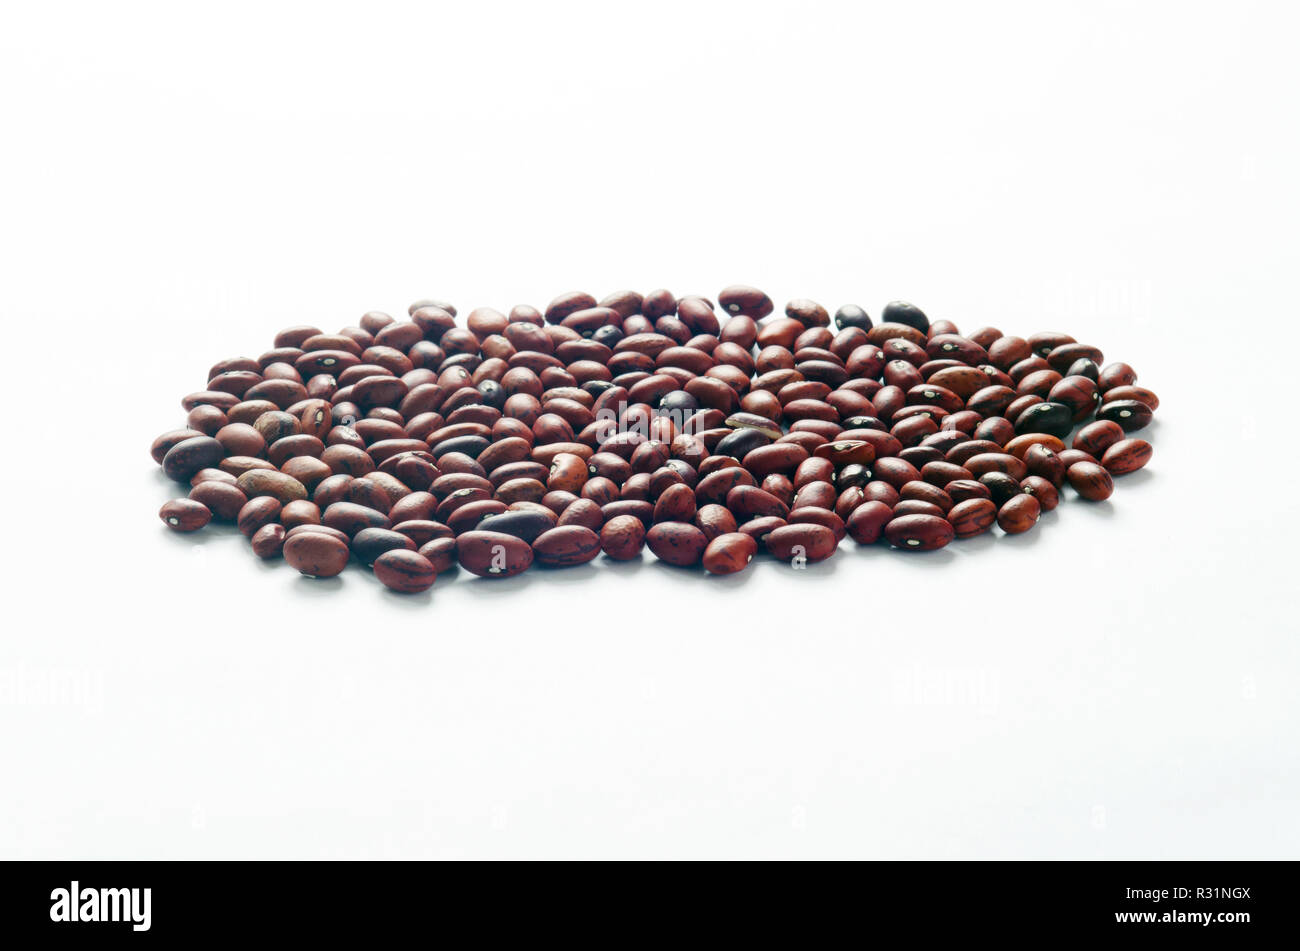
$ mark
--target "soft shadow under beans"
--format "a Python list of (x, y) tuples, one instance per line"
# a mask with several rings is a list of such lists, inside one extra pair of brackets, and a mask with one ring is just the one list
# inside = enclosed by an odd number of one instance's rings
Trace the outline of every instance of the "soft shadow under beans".
[(838, 559), (834, 557), (816, 562), (809, 562), (798, 568), (789, 562), (776, 559), (764, 553), (756, 559), (756, 563), (769, 564), (773, 566), (784, 574), (797, 577), (804, 577), (817, 579), (829, 577), (838, 570)]
[(921, 568), (931, 569), (949, 567), (958, 558), (949, 548), (943, 548), (930, 551), (917, 552), (913, 551), (904, 552), (896, 550), (892, 554), (900, 556), (899, 560), (906, 564), (914, 564)]
[(750, 583), (755, 576), (755, 572), (751, 570), (746, 570), (728, 575), (708, 575), (708, 581), (713, 586), (730, 590), (734, 590)]
[(1057, 510), (1041, 513), (1036, 524), (1028, 531), (1020, 534), (1010, 535), (1003, 533), (991, 540), (996, 544), (1007, 546), (1008, 548), (1019, 549), (1027, 548), (1037, 545), (1044, 531), (1050, 531), (1060, 517)]
[(997, 535), (990, 530), (974, 537), (962, 539), (955, 539), (951, 546), (957, 554), (975, 554), (984, 552), (995, 546), (999, 540)]
[(1078, 512), (1085, 516), (1107, 520), (1112, 519), (1117, 512), (1111, 500), (1097, 501), (1071, 500), (1077, 504), (1072, 505), (1071, 514)]
[(433, 593), (437, 587), (436, 581), (433, 587), (417, 593), (403, 593), (392, 590), (377, 582), (382, 590), (380, 596), (389, 604), (399, 608), (409, 610), (413, 609), (423, 611), (428, 609), (433, 603)]
[(203, 531), (187, 532), (174, 532), (159, 523), (159, 528), (170, 544), (182, 549), (189, 550), (215, 545), (228, 544), (228, 538), (242, 538), (241, 534), (233, 524), (213, 523), (207, 524)]
[(286, 571), (284, 570), (292, 571), (285, 562), (282, 557), (266, 558), (257, 558), (256, 562), (259, 570), (263, 572), (272, 572), (277, 570)]
[(649, 561), (643, 556), (639, 554), (635, 558), (624, 560), (619, 560), (601, 556), (593, 562), (600, 571), (617, 575), (630, 577), (643, 569)]
[(1007, 535), (997, 540), (998, 544), (1010, 549), (1024, 549), (1038, 545), (1043, 529), (1041, 525), (1036, 525), (1028, 531), (1014, 535)]
[(463, 590), (476, 597), (487, 597), (510, 594), (524, 589), (533, 582), (538, 573), (531, 570), (509, 578), (486, 578), (472, 575), (467, 572), (464, 581), (458, 584), (458, 590)]
[(293, 580), (294, 590), (311, 597), (333, 596), (345, 586), (342, 578), (338, 576), (326, 578), (311, 578), (300, 574)]
[(1148, 467), (1143, 469), (1130, 473), (1115, 477), (1117, 487), (1131, 488), (1144, 485), (1153, 480), (1156, 476)]
[(589, 583), (599, 577), (600, 569), (589, 562), (581, 565), (569, 566), (551, 566), (536, 564), (528, 570), (535, 570), (549, 581), (568, 583), (578, 582)]
[[(948, 564), (957, 557), (951, 549), (947, 547), (930, 551), (904, 551), (895, 548), (881, 541), (870, 545), (841, 545), (840, 554), (849, 554), (855, 558), (887, 558), (897, 563), (915, 563), (930, 567)], [(965, 546), (975, 539), (953, 542)], [(833, 561), (820, 564), (833, 564)]]

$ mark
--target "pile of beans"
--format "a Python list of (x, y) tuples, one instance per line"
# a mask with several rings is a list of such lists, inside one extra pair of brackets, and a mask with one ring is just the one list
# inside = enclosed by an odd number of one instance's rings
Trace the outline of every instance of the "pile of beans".
[(1025, 533), (1071, 489), (1086, 500), (1106, 500), (1114, 477), (1142, 468), (1152, 456), (1150, 443), (1130, 435), (1148, 425), (1159, 402), (1127, 363), (1104, 364), (1102, 351), (1061, 332), (1015, 337), (988, 326), (967, 334), (905, 302), (889, 303), (875, 322), (860, 306), (842, 306), (833, 317), (813, 300), (792, 300), (778, 316), (765, 292), (733, 285), (712, 300), (668, 293), (561, 294), (545, 308), (474, 309), (459, 327), (454, 305), (429, 299), (411, 304), (407, 321), (374, 311), (333, 335), (310, 325), (285, 328), (261, 357), (225, 359), (210, 368), (206, 388), (183, 398), (187, 426), (156, 438), (151, 455), (189, 494), (166, 503), (159, 514), (168, 528), (188, 533), (216, 520), (235, 523), (261, 558), (282, 558), (308, 577), (337, 576), (354, 557), (394, 591), (420, 592), (455, 565), (482, 577), (510, 577), (535, 564), (569, 567), (597, 558), (634, 559), (647, 547), (661, 561), (723, 575), (743, 570), (760, 551), (801, 566), (830, 557), (844, 538), (924, 552), (992, 530)]

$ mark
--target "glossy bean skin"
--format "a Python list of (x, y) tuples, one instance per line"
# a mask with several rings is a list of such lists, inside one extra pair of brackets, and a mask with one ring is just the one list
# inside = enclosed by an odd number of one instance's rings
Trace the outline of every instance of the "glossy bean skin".
[(783, 518), (772, 516), (765, 516), (752, 519), (739, 525), (738, 530), (743, 533), (755, 539), (761, 549), (765, 550), (766, 540), (772, 531), (787, 524)]
[(933, 503), (912, 499), (904, 499), (893, 507), (893, 517), (899, 517), (921, 515), (943, 518), (945, 513), (943, 509)]
[(530, 545), (545, 532), (558, 525), (558, 518), (551, 512), (538, 509), (526, 509), (522, 510), (510, 510), (486, 517), (477, 523), (477, 529), (486, 532), (504, 533), (518, 538)]
[(227, 454), (220, 442), (209, 436), (197, 435), (177, 442), (166, 451), (161, 464), (164, 472), (168, 477), (179, 482), (188, 482), (196, 473), (205, 468), (217, 467)]
[(1142, 468), (1149, 462), (1153, 452), (1151, 444), (1139, 438), (1126, 438), (1112, 444), (1106, 449), (1101, 458), (1101, 465), (1113, 475), (1127, 474)]
[(456, 538), (449, 536), (432, 539), (419, 547), (418, 552), (429, 561), (436, 574), (443, 574), (457, 567)]
[(971, 479), (963, 479), (948, 483), (946, 491), (955, 504), (974, 499), (991, 499), (991, 490), (984, 483)]
[(1102, 501), (1109, 498), (1113, 491), (1114, 485), (1112, 477), (1108, 471), (1099, 464), (1083, 461), (1072, 464), (1067, 471), (1067, 479), (1072, 488), (1083, 498), (1093, 501)]
[(789, 525), (815, 524), (830, 529), (837, 543), (845, 538), (847, 534), (847, 530), (844, 520), (832, 510), (824, 507), (810, 505), (793, 508), (786, 520)]
[(1041, 508), (1037, 499), (1029, 494), (1023, 493), (1015, 496), (1002, 505), (997, 514), (997, 523), (1002, 530), (1008, 534), (1020, 534), (1027, 531), (1037, 523), (1041, 513)]
[(1055, 486), (1060, 486), (1064, 480), (1066, 465), (1057, 453), (1043, 445), (1034, 445), (1027, 450), (1023, 458), (1027, 475), (1039, 476)]
[(308, 326), (287, 328), (261, 357), (221, 359), (182, 402), (187, 426), (156, 437), (150, 455), (190, 496), (170, 503), (178, 530), (199, 528), (199, 505), (214, 521), (235, 522), (259, 556), (272, 558), (291, 547), (302, 565), (313, 547), (328, 574), (340, 543), (364, 564), (393, 563), (389, 587), (418, 586), (463, 562), (468, 574), (510, 577), (531, 565), (580, 565), (604, 551), (611, 560), (636, 558), (646, 545), (665, 563), (732, 574), (765, 549), (799, 567), (830, 555), (846, 534), (862, 545), (885, 539), (906, 550), (930, 550), (1001, 524), (1007, 534), (1021, 533), (1058, 505), (1066, 482), (1085, 500), (1109, 497), (1114, 477), (1146, 466), (1152, 446), (1131, 434), (1149, 425), (1160, 400), (1126, 363), (1104, 363), (1101, 350), (1058, 330), (1017, 337), (988, 326), (967, 333), (901, 300), (886, 304), (877, 323), (855, 304), (830, 312), (807, 297), (791, 300), (780, 313), (762, 290), (735, 284), (712, 301), (662, 290), (616, 292), (600, 302), (582, 290), (559, 295), (545, 309), (474, 307), (459, 325), (452, 307), (430, 300), (411, 305), (409, 322), (374, 311), (336, 333)]
[(1030, 475), (1021, 481), (1021, 491), (1032, 496), (1038, 500), (1041, 510), (1045, 512), (1054, 510), (1059, 503), (1059, 492), (1058, 485), (1040, 476)]
[(939, 549), (950, 543), (954, 536), (953, 526), (941, 516), (919, 514), (897, 516), (885, 525), (884, 534), (889, 543), (896, 548), (909, 551), (930, 551)]
[(430, 561), (415, 551), (404, 549), (393, 549), (380, 554), (373, 563), (374, 576), (389, 589), (401, 593), (418, 593), (429, 589), (434, 583), (438, 574)]
[(962, 539), (974, 537), (988, 531), (997, 520), (998, 508), (990, 498), (972, 498), (958, 503), (949, 511), (947, 518), (952, 527), (955, 536)]
[(1118, 400), (1131, 400), (1142, 403), (1153, 412), (1159, 408), (1160, 401), (1155, 393), (1142, 387), (1130, 385), (1115, 387), (1105, 392), (1102, 405)]
[(166, 432), (157, 437), (152, 443), (150, 453), (154, 462), (161, 466), (168, 451), (179, 443), (191, 438), (202, 437), (207, 435), (191, 428), (184, 428)]
[(193, 486), (189, 493), (189, 498), (206, 506), (215, 520), (227, 522), (233, 522), (248, 499), (238, 487), (232, 483), (209, 480)]
[(287, 529), (303, 525), (319, 525), (321, 521), (321, 510), (315, 503), (304, 500), (295, 500), (283, 505), (280, 514), (280, 519)]
[(708, 573), (715, 575), (733, 574), (744, 570), (750, 563), (758, 550), (757, 541), (749, 535), (739, 532), (730, 532), (718, 535), (710, 540), (702, 556), (703, 566)]
[(167, 527), (173, 531), (184, 533), (192, 532), (202, 528), (212, 519), (212, 512), (201, 502), (188, 498), (178, 498), (165, 503), (159, 511), (159, 517)]
[(351, 552), (363, 565), (372, 566), (383, 553), (399, 549), (415, 551), (417, 547), (414, 541), (408, 536), (387, 528), (369, 527), (359, 531), (351, 538), (350, 545)]
[(474, 530), (461, 535), (456, 539), (457, 557), (460, 565), (472, 574), (487, 578), (507, 578), (520, 574), (531, 566), (534, 557), (531, 544), (518, 536), (497, 532)]
[(298, 479), (272, 469), (252, 469), (237, 477), (236, 485), (247, 497), (252, 498), (263, 496), (272, 496), (283, 505), (293, 501), (307, 499), (307, 489)]
[(891, 506), (877, 500), (866, 500), (856, 507), (846, 521), (846, 533), (857, 543), (863, 545), (874, 544), (882, 537), (885, 525), (894, 517)]
[(532, 545), (535, 559), (540, 564), (551, 566), (572, 566), (586, 563), (594, 559), (602, 550), (600, 536), (589, 527), (570, 524), (549, 529), (536, 538)]
[(1062, 439), (1068, 436), (1073, 427), (1074, 415), (1071, 408), (1061, 403), (1043, 402), (1029, 407), (1020, 414), (1015, 423), (1015, 431), (1017, 435), (1028, 433), (1046, 433)]
[(280, 557), (286, 538), (286, 530), (283, 525), (272, 523), (263, 526), (254, 533), (250, 540), (252, 549), (258, 557), (267, 560)]
[(605, 522), (600, 531), (601, 548), (606, 555), (612, 559), (622, 561), (634, 559), (640, 555), (645, 543), (646, 527), (642, 520), (632, 515), (616, 515)]
[(320, 532), (307, 532), (285, 539), (282, 551), (285, 561), (302, 574), (314, 578), (328, 578), (340, 574), (346, 566), (350, 555), (349, 547), (337, 538)]
[(730, 511), (721, 505), (712, 504), (703, 506), (697, 510), (694, 521), (710, 541), (721, 535), (737, 532), (737, 521)]
[(668, 564), (679, 567), (689, 567), (700, 563), (708, 541), (703, 531), (696, 526), (688, 523), (667, 521), (654, 524), (645, 535), (645, 544), (658, 559)]
[(827, 559), (835, 553), (837, 540), (833, 531), (826, 526), (809, 523), (785, 525), (774, 529), (766, 536), (765, 545), (768, 553), (779, 560), (793, 564), (818, 562)]
[(328, 506), (322, 511), (321, 524), (339, 531), (350, 537), (354, 536), (363, 529), (372, 527), (379, 528), (389, 528), (391, 520), (381, 512), (356, 503), (341, 501)]
[(1065, 465), (1068, 473), (1068, 468), (1076, 462), (1084, 462), (1099, 463), (1099, 458), (1089, 453), (1076, 449), (1071, 448), (1059, 453), (1058, 454)]
[(236, 523), (239, 531), (245, 536), (250, 538), (262, 527), (277, 521), (282, 507), (278, 500), (268, 496), (250, 499), (240, 510), (236, 518)]
[(1153, 416), (1151, 407), (1134, 399), (1109, 401), (1103, 404), (1096, 414), (1099, 420), (1116, 422), (1127, 434), (1147, 427), (1152, 420)]
[(573, 501), (563, 509), (558, 518), (557, 526), (579, 525), (598, 532), (605, 522), (600, 507), (595, 501), (585, 498), (580, 498)]

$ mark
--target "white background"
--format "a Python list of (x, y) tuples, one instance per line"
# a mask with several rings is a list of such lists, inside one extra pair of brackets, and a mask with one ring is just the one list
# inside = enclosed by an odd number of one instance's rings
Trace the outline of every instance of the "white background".
[[(713, 4), (9, 4), (0, 27), (0, 296), (4, 318), (3, 633), (0, 638), (0, 855), (7, 857), (1292, 857), (1300, 851), (1295, 576), (1297, 166), (1295, 23), (1282, 4)], [(155, 512), (174, 491), (146, 455), (153, 436), (182, 423), (179, 401), (219, 358), (264, 351), (279, 327), (312, 322), (331, 330), (426, 295), (503, 309), (579, 287), (600, 295), (625, 286), (710, 294), (734, 281), (835, 306), (906, 298), (966, 329), (1065, 330), (1132, 364), (1161, 398), (1154, 462), (1100, 505), (1071, 498), (1026, 536), (965, 541), (928, 557), (854, 547), (803, 573), (768, 561), (733, 579), (604, 562), (502, 582), (442, 578), (427, 596), (399, 598), (357, 568), (326, 584), (257, 561), (234, 530), (171, 535)]]

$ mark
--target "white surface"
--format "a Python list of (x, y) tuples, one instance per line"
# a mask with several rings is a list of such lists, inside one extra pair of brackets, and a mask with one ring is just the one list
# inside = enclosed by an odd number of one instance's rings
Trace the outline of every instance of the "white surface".
[[(1297, 857), (1296, 685), (1294, 422), (1297, 218), (1294, 25), (1281, 6), (803, 4), (502, 4), (321, 6), (15, 5), (0, 30), (0, 262), (5, 338), (4, 633), (0, 642), (0, 857), (434, 856)], [(928, 557), (852, 548), (803, 573), (770, 562), (724, 582), (645, 564), (530, 574), (509, 582), (440, 581), (427, 597), (398, 598), (355, 568), (331, 584), (260, 564), (232, 532), (170, 535), (154, 514), (172, 490), (146, 456), (151, 438), (183, 421), (178, 401), (219, 357), (262, 352), (280, 327), (310, 321), (332, 329), (426, 295), (505, 308), (581, 287), (600, 295), (624, 286), (711, 294), (732, 281), (872, 311), (901, 296), (966, 329), (1065, 330), (1132, 364), (1162, 399), (1149, 472), (1124, 478), (1109, 504), (1067, 501), (1028, 536), (969, 541)]]

